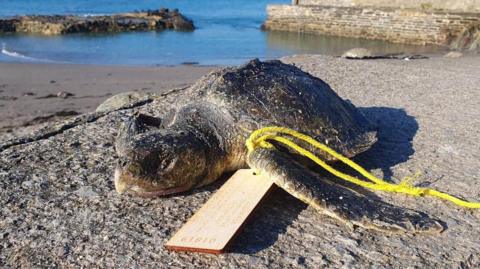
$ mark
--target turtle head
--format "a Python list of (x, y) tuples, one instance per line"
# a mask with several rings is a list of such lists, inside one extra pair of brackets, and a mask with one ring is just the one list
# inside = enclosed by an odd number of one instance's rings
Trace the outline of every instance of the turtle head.
[(194, 134), (186, 131), (170, 129), (159, 129), (160, 124), (151, 117), (143, 115), (138, 115), (125, 122), (119, 133), (115, 144), (117, 153), (119, 158), (114, 177), (115, 187), (118, 193), (127, 192), (146, 197), (158, 196), (187, 191), (201, 184), (203, 174), (206, 169), (206, 161), (205, 150), (201, 147), (205, 144), (199, 142)]

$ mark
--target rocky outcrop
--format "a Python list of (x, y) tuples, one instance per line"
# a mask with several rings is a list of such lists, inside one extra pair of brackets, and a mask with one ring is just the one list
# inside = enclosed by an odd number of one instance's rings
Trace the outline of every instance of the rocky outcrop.
[(180, 31), (193, 31), (195, 27), (192, 21), (181, 14), (176, 10), (160, 9), (158, 10), (126, 13), (102, 16), (85, 16), (63, 15), (21, 16), (5, 19), (0, 19), (0, 33), (30, 33), (48, 35), (54, 35), (74, 33), (94, 33), (113, 32), (136, 31), (162, 30), (169, 29)]
[(3, 32), (15, 32), (16, 30), (16, 26), (20, 21), (19, 19), (16, 18), (12, 19), (4, 20), (0, 19), (0, 33)]

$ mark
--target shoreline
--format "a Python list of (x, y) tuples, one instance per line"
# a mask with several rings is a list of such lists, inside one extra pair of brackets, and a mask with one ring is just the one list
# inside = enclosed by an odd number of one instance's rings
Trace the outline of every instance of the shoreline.
[[(209, 68), (213, 69), (220, 68), (227, 66), (237, 66), (247, 62), (252, 59), (258, 58), (262, 61), (273, 60), (280, 59), (278, 58), (272, 58), (253, 57), (249, 58), (246, 58), (241, 62), (226, 64), (204, 64), (197, 62), (187, 62), (176, 64), (108, 64), (88, 63), (84, 63), (44, 61), (45, 62), (37, 61), (4, 61), (0, 60), (0, 65), (21, 65), (44, 66), (59, 66), (80, 67), (84, 67), (125, 68), (145, 68), (149, 69), (160, 68), (180, 68), (184, 67), (203, 68)], [(439, 51), (423, 53), (405, 53), (405, 55), (421, 55), (430, 58), (442, 57), (448, 53), (454, 51), (447, 48), (443, 51)], [(284, 56), (280, 58), (286, 58), (299, 55), (320, 55), (326, 57), (330, 57), (334, 58), (341, 57), (341, 54), (336, 55), (308, 53), (295, 53), (293, 54)], [(477, 56), (479, 53), (468, 51), (458, 51), (466, 57)], [(8, 57), (13, 57), (11, 56), (5, 55)]]
[[(30, 65), (49, 65), (70, 66), (103, 67), (110, 67), (115, 68), (115, 67), (138, 68), (159, 68), (166, 67), (164, 68), (179, 67), (195, 67), (218, 68), (229, 65), (211, 64), (203, 64), (196, 62), (185, 62), (177, 64), (150, 64), (152, 65), (144, 64), (112, 64), (90, 63), (84, 63), (66, 62), (47, 60), (38, 59), (38, 60), (23, 60), (4, 61), (0, 60), (0, 65), (7, 64), (14, 64), (23, 65), (21, 64)], [(17, 56), (12, 56), (1, 53), (6, 57), (18, 59)], [(250, 59), (246, 59), (245, 62), (246, 62)]]

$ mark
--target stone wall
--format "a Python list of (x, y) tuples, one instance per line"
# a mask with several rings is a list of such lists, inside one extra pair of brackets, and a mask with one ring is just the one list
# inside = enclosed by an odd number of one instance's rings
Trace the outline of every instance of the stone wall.
[(298, 5), (321, 5), (325, 6), (364, 7), (381, 7), (404, 8), (410, 8), (424, 10), (442, 10), (476, 12), (480, 12), (480, 0), (298, 0)]
[(311, 33), (360, 38), (385, 40), (399, 43), (448, 45), (467, 28), (480, 22), (480, 13), (443, 12), (439, 11), (433, 12), (408, 9), (343, 7), (326, 6), (278, 5), (269, 5), (267, 9), (268, 17), (264, 25), (265, 30), (280, 30)]

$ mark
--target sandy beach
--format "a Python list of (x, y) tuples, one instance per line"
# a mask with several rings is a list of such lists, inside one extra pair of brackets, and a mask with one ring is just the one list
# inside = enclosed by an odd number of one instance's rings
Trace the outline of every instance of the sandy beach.
[(87, 65), (40, 64), (28, 64), (0, 63), (0, 132), (12, 131), (16, 127), (33, 125), (48, 121), (92, 111), (103, 101), (114, 94), (130, 91), (153, 92), (161, 92), (165, 90), (180, 87), (184, 87), (192, 83), (201, 76), (209, 72), (214, 67), (194, 66), (154, 67), (91, 66)]
[[(283, 191), (277, 190), (262, 203), (249, 223), (232, 244), (229, 253), (219, 256), (166, 251), (164, 244), (220, 186), (221, 182), (188, 193), (157, 199), (146, 199), (116, 194), (111, 175), (117, 161), (113, 143), (120, 123), (128, 116), (138, 111), (160, 116), (164, 114), (159, 108), (162, 100), (153, 103), (94, 117), (88, 121), (42, 123), (60, 130), (40, 135), (23, 132), (24, 137), (13, 144), (0, 139), (0, 196), (1, 209), (0, 232), (0, 267), (34, 267), (40, 265), (52, 267), (94, 267), (187, 268), (194, 266), (201, 268), (367, 268), (479, 268), (480, 211), (464, 209), (436, 199), (377, 193), (368, 199), (381, 199), (396, 206), (417, 210), (440, 220), (447, 230), (439, 234), (389, 234), (358, 228), (351, 230), (341, 223), (312, 209)], [(480, 157), (480, 56), (471, 55), (453, 59), (438, 56), (422, 60), (351, 60), (319, 55), (298, 55), (281, 59), (327, 81), (341, 97), (351, 100), (378, 128), (379, 140), (370, 150), (354, 159), (377, 176), (396, 182), (420, 172), (413, 184), (442, 190), (471, 201), (480, 201), (480, 176), (478, 161)], [(112, 94), (134, 90), (154, 92), (187, 85), (213, 68), (209, 67), (173, 67), (149, 68), (46, 65), (0, 64), (1, 100), (1, 127), (22, 130), (19, 126), (36, 116), (71, 110), (81, 113), (93, 111), (98, 104)], [(66, 90), (77, 97), (34, 99)], [(25, 91), (35, 94), (25, 96)]]

